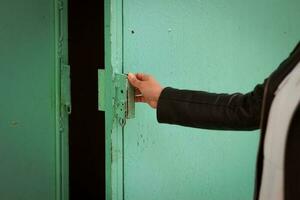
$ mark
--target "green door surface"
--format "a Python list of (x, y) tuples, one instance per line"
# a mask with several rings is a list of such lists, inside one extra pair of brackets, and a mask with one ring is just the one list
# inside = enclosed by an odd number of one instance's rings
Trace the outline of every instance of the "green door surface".
[(67, 54), (67, 2), (63, 0), (1, 0), (0, 5), (0, 89), (1, 93), (0, 104), (0, 200), (68, 200), (68, 159), (67, 154), (68, 112), (70, 112), (68, 67)]
[(127, 120), (125, 126), (120, 119), (118, 97), (119, 83), (115, 75), (119, 73), (140, 72), (152, 74), (164, 85), (184, 89), (202, 90), (219, 93), (247, 92), (252, 90), (257, 83), (261, 83), (278, 65), (288, 55), (299, 39), (300, 31), (300, 1), (296, 0), (258, 0), (248, 1), (232, 0), (226, 1), (204, 0), (106, 0), (106, 80), (100, 80), (100, 99), (103, 98), (105, 85), (106, 142), (107, 199), (120, 200), (179, 200), (183, 199), (192, 200), (251, 200), (253, 194), (255, 163), (259, 137), (259, 131), (245, 132), (204, 130), (157, 123), (155, 110), (144, 104), (136, 104), (135, 118)]

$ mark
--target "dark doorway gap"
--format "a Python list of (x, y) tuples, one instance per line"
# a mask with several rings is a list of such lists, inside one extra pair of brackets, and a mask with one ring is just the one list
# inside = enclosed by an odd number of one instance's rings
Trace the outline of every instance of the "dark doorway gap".
[(97, 69), (104, 66), (104, 2), (101, 0), (87, 0), (83, 1), (77, 0), (69, 0), (68, 6), (69, 34), (69, 61), (71, 68), (71, 86), (72, 108), (72, 113), (70, 117), (69, 144), (69, 152), (70, 159), (69, 164), (70, 196), (70, 200), (83, 199), (88, 200), (105, 199), (105, 138), (104, 113), (98, 111), (98, 86)]

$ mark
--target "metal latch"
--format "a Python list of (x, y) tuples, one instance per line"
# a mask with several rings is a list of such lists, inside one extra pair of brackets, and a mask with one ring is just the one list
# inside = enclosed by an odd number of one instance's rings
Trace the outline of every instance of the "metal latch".
[[(99, 110), (104, 111), (109, 110), (105, 108), (107, 107), (106, 101), (112, 101), (113, 110), (115, 118), (118, 120), (121, 126), (124, 126), (126, 122), (126, 119), (130, 119), (135, 117), (135, 104), (134, 100), (135, 96), (135, 90), (128, 81), (127, 74), (121, 74), (115, 73), (112, 79), (105, 80), (111, 77), (107, 77), (106, 71), (100, 69), (98, 74), (99, 88), (98, 96), (99, 104)], [(107, 99), (108, 96), (106, 94), (110, 91), (112, 99)], [(112, 81), (112, 85), (110, 84), (108, 86), (106, 81)]]

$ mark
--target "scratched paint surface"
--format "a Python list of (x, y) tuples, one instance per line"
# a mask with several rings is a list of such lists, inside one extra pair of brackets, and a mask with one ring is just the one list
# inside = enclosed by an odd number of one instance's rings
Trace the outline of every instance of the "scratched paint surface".
[(62, 199), (56, 196), (59, 192), (59, 180), (56, 173), (61, 173), (56, 166), (62, 163), (57, 163), (56, 148), (60, 145), (57, 141), (56, 134), (58, 137), (56, 118), (57, 109), (56, 105), (57, 101), (56, 96), (58, 92), (55, 87), (57, 78), (56, 72), (55, 31), (55, 0), (47, 0), (45, 1), (33, 0), (24, 1), (20, 0), (1, 0), (0, 5), (0, 88), (1, 93), (0, 104), (0, 199), (5, 200), (47, 200)]
[[(259, 0), (247, 1), (231, 0), (227, 1), (205, 0), (151, 0), (124, 0), (124, 64), (125, 72), (144, 72), (152, 74), (165, 86), (217, 92), (246, 92), (252, 90), (256, 83), (260, 83), (288, 54), (299, 39), (300, 31), (299, 11), (300, 1), (296, 0), (281, 1), (277, 0)], [(212, 131), (160, 124), (156, 123), (156, 112), (145, 105), (137, 104), (135, 118), (128, 121), (125, 128), (124, 149), (124, 191), (126, 200), (166, 200), (183, 199), (194, 200), (198, 199), (221, 200), (251, 200), (253, 191), (255, 162), (259, 136), (259, 132)]]

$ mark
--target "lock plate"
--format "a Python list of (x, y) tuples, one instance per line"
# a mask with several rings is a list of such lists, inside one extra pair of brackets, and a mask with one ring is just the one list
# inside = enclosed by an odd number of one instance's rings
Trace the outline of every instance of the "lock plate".
[(134, 118), (135, 114), (135, 104), (134, 100), (135, 96), (135, 90), (133, 86), (128, 82), (127, 74), (115, 74), (114, 85), (115, 85), (116, 93), (115, 91), (116, 96), (115, 97), (116, 113), (120, 118), (124, 118), (129, 119)]
[(116, 73), (114, 74), (113, 83), (113, 88), (107, 88), (105, 84), (105, 80), (107, 75), (105, 71), (106, 70), (99, 70), (98, 77), (99, 90), (98, 94), (99, 106), (99, 110), (104, 111), (106, 110), (106, 104), (105, 102), (109, 99), (106, 99), (106, 95), (104, 95), (108, 92), (113, 92), (112, 98), (113, 104), (113, 110), (115, 118), (119, 121), (121, 125), (125, 125), (126, 121), (126, 119), (131, 119), (135, 117), (135, 101), (134, 103), (135, 95), (135, 90), (133, 86), (128, 82), (127, 74), (122, 74)]

